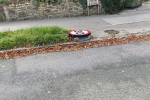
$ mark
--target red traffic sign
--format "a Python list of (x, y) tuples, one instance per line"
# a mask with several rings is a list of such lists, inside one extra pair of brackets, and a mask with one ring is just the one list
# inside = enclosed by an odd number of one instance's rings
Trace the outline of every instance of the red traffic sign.
[(73, 30), (69, 32), (69, 35), (73, 35), (78, 36), (87, 35), (91, 33), (90, 31), (86, 30)]

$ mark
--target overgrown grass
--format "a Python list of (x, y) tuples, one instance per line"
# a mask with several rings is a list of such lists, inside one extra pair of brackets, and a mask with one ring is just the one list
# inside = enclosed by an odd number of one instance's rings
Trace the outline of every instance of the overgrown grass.
[(15, 46), (18, 47), (23, 47), (29, 45), (29, 44), (33, 46), (44, 45), (56, 44), (60, 42), (64, 42), (68, 40), (68, 35), (62, 35), (64, 34), (68, 34), (69, 30), (61, 28), (62, 27), (54, 26), (45, 26), (47, 27), (39, 26), (35, 26), (37, 27), (33, 27), (25, 29), (21, 29), (14, 31), (10, 31), (0, 32), (0, 47), (1, 51), (3, 49), (11, 49), (15, 47)]

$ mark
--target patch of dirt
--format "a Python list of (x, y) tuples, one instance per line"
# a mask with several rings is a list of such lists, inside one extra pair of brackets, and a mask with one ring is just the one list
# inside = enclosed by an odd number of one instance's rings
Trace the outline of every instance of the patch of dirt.
[(120, 31), (112, 30), (105, 30), (104, 32), (108, 33), (109, 34), (118, 34), (119, 32)]
[(119, 33), (119, 31), (113, 30), (105, 30), (104, 32), (109, 34), (110, 36), (115, 37), (115, 35)]

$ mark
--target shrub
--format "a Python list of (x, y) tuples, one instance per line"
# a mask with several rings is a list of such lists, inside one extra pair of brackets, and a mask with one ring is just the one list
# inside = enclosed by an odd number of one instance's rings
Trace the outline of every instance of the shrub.
[(112, 14), (116, 13), (124, 8), (125, 0), (101, 0), (101, 2), (102, 6), (106, 13), (108, 13)]
[(82, 5), (83, 9), (86, 9), (87, 7), (87, 0), (79, 0), (80, 4)]
[(4, 4), (8, 3), (9, 0), (0, 0), (0, 3)]

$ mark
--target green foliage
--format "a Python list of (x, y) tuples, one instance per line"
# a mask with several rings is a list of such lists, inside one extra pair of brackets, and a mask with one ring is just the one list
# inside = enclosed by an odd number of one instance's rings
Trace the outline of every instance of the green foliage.
[[(49, 1), (54, 3), (55, 2), (58, 4), (62, 3), (61, 2), (61, 0), (51, 0)], [(50, 0), (47, 0), (48, 1)], [(46, 1), (46, 0), (45, 0), (45, 1)]]
[(79, 0), (80, 4), (82, 5), (83, 9), (86, 9), (87, 7), (87, 0)]
[(9, 0), (0, 0), (0, 3), (6, 4), (6, 2), (7, 4)]
[(55, 3), (60, 4), (61, 2), (61, 0), (35, 0), (35, 5), (38, 6), (39, 6), (39, 1), (42, 2), (43, 2), (46, 1), (44, 2)]
[(74, 0), (74, 2), (78, 2), (80, 0)]
[(53, 43), (55, 44), (60, 42), (64, 42), (68, 40), (67, 39), (68, 35), (61, 35), (64, 34), (68, 34), (68, 32), (70, 31), (57, 26), (53, 26), (49, 27), (51, 26), (41, 27), (37, 26), (35, 27), (34, 27), (26, 29), (22, 29), (14, 31), (12, 31), (0, 32), (0, 49), (11, 49), (15, 47), (13, 46), (21, 47), (25, 46), (29, 44), (33, 45), (31, 46), (42, 45), (49, 45)]
[(112, 14), (116, 13), (124, 8), (125, 0), (101, 0), (102, 7), (103, 7), (106, 13), (108, 13)]
[(59, 4), (61, 3), (61, 0), (56, 0), (56, 3)]

